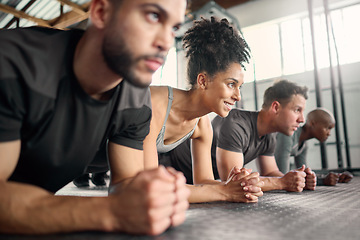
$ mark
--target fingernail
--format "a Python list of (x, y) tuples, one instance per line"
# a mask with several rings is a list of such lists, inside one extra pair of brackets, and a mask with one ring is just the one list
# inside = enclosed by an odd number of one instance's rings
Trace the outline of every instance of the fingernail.
[(243, 187), (244, 192), (245, 191), (248, 191), (248, 187)]
[(241, 182), (241, 186), (244, 187), (245, 185), (245, 183), (243, 182)]

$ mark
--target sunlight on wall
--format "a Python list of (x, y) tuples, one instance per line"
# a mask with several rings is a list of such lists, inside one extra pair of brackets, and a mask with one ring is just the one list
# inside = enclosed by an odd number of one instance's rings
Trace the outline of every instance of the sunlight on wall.
[[(262, 26), (261, 28), (250, 28), (244, 29), (244, 36), (246, 40), (250, 47), (252, 54), (252, 61), (255, 62), (255, 71), (257, 79), (262, 79), (271, 77), (275, 77), (281, 75), (281, 62), (279, 38), (278, 30), (278, 26), (273, 24), (273, 25)], [(250, 71), (247, 71), (245, 77), (245, 79), (250, 79), (251, 75)]]
[(152, 80), (152, 84), (150, 85), (166, 85), (174, 87), (177, 87), (177, 68), (176, 51), (175, 47), (174, 47), (170, 49), (164, 65), (157, 70), (154, 74)]

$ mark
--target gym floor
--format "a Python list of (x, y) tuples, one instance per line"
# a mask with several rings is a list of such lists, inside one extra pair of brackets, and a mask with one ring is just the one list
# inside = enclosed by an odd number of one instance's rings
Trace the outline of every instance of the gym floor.
[[(305, 191), (301, 193), (293, 193), (282, 191), (275, 191), (267, 192), (260, 198), (258, 203), (249, 204), (239, 203), (224, 203), (220, 202), (199, 204), (192, 204), (187, 212), (187, 218), (184, 224), (178, 227), (170, 229), (161, 235), (156, 237), (142, 236), (134, 236), (116, 233), (89, 232), (40, 236), (18, 236), (0, 235), (0, 239), (62, 239), (81, 240), (104, 239), (108, 240), (119, 239), (153, 239), (157, 240), (180, 239), (188, 240), (229, 239), (307, 239), (347, 239), (360, 239), (360, 177), (356, 176), (350, 183), (337, 184), (333, 187), (319, 185), (315, 191)], [(96, 196), (107, 196), (107, 188), (99, 188), (92, 185), (88, 188), (79, 189), (71, 183), (58, 192), (57, 195)]]

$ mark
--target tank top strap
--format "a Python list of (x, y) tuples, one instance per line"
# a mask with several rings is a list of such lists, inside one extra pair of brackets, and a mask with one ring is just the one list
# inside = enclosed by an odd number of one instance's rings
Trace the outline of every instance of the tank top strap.
[(168, 86), (168, 103), (165, 117), (163, 127), (164, 127), (166, 123), (171, 109), (173, 98), (173, 91), (172, 87)]

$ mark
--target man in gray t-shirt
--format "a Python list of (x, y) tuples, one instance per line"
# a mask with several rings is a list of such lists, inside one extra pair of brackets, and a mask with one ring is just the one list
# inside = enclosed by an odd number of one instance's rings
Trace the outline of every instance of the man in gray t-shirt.
[(233, 109), (227, 118), (222, 121), (219, 131), (216, 153), (217, 166), (221, 180), (226, 181), (230, 172), (234, 167), (242, 168), (243, 165), (256, 158), (262, 179), (264, 182), (263, 191), (282, 189), (283, 190), (300, 192), (304, 189), (314, 190), (316, 185), (316, 177), (314, 172), (309, 168), (302, 167), (284, 174), (277, 167), (274, 155), (275, 145), (275, 132), (280, 132), (289, 136), (298, 128), (300, 123), (304, 122), (304, 118), (303, 113), (307, 96), (307, 88), (298, 86), (291, 82), (283, 80), (276, 83), (265, 91), (264, 96), (264, 102), (261, 111), (257, 112), (250, 112), (237, 109)]

